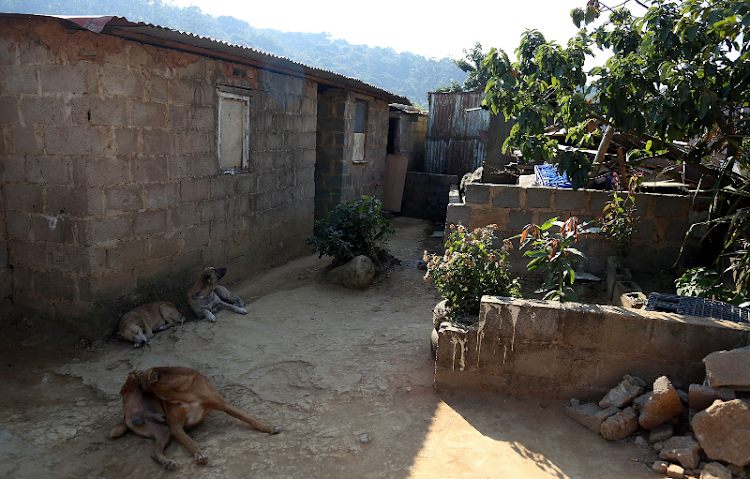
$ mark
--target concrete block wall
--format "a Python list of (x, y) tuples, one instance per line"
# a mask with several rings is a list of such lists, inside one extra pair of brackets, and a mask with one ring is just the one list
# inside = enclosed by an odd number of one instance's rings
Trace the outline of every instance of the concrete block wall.
[[(363, 195), (376, 196), (385, 178), (385, 164), (387, 145), (389, 107), (385, 101), (359, 95), (346, 90), (325, 87), (318, 96), (317, 162), (315, 172), (316, 199), (315, 204), (315, 219), (321, 219), (338, 204), (344, 203), (358, 198)], [(366, 100), (367, 104), (365, 127), (365, 162), (353, 162), (353, 142), (355, 115), (355, 105), (358, 100)]]
[(613, 307), (526, 300), (486, 296), (482, 300), (479, 325), (471, 328), (443, 328), (439, 334), (435, 374), (435, 387), (440, 390), (472, 389), (489, 390), (517, 395), (567, 399), (574, 397), (581, 399), (598, 400), (610, 389), (617, 385), (625, 374), (637, 376), (650, 383), (662, 375), (667, 375), (676, 387), (686, 389), (692, 383), (701, 384), (705, 376), (703, 358), (714, 351), (727, 350), (750, 345), (750, 325), (674, 314)]
[(444, 222), (446, 218), (446, 209), (449, 202), (451, 185), (456, 185), (461, 179), (456, 175), (444, 175), (413, 171), (408, 171), (406, 175), (401, 214), (404, 216), (424, 219), (439, 223)]
[[(595, 221), (601, 216), (605, 205), (611, 198), (611, 192), (596, 190), (577, 190), (558, 188), (480, 183), (468, 183), (464, 201), (453, 201), (447, 206), (446, 232), (449, 224), (462, 224), (473, 229), (495, 223), (500, 227), (495, 234), (500, 239), (519, 234), (528, 223), (540, 225), (554, 216), (564, 220), (574, 215), (581, 221)], [(705, 218), (708, 204), (705, 200), (700, 198), (695, 203), (691, 197), (663, 194), (637, 193), (636, 198), (636, 215), (640, 217), (633, 239), (632, 252), (622, 260), (622, 266), (637, 272), (668, 270), (672, 268), (679, 258), (688, 259), (696, 255), (700, 248), (699, 239), (705, 230), (694, 230), (683, 245), (685, 235), (691, 224)], [(606, 271), (606, 257), (617, 253), (614, 243), (605, 241), (597, 234), (578, 240), (576, 247), (587, 255), (585, 268), (587, 272), (600, 273)], [(514, 271), (525, 271), (528, 258), (522, 258), (516, 241), (510, 259)], [(682, 258), (679, 250), (685, 246)]]
[[(183, 304), (186, 290), (203, 266), (229, 266), (228, 283), (310, 250), (305, 241), (313, 229), (315, 144), (317, 85), (306, 80), (85, 31), (64, 29), (60, 20), (13, 20), (0, 23), (0, 123), (4, 164), (2, 183), (3, 242), (9, 252), (0, 279), (12, 268), (14, 307), (33, 311), (92, 336), (113, 331), (122, 312), (150, 300), (168, 300)], [(216, 132), (219, 84), (245, 89), (251, 98), (251, 154), (249, 170), (230, 175), (219, 172)]]

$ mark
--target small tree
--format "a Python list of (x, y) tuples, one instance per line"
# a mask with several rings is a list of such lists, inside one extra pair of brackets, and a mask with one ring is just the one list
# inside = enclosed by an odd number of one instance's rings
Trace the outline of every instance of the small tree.
[(463, 71), (469, 74), (462, 85), (454, 80), (450, 86), (437, 87), (436, 92), (484, 91), (486, 84), (490, 77), (490, 73), (485, 62), (487, 56), (482, 50), (482, 46), (480, 42), (476, 42), (474, 47), (471, 50), (463, 49), (466, 58), (452, 60), (455, 65)]

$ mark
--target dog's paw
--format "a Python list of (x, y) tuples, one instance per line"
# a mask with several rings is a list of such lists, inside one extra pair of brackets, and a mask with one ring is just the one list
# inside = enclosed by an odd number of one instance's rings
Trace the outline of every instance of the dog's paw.
[(178, 319), (177, 323), (181, 325), (185, 322), (186, 318), (183, 316)]
[(269, 430), (269, 434), (275, 435), (281, 432), (281, 428), (279, 426), (275, 426), (270, 432)]
[(201, 454), (201, 455), (195, 457), (195, 461), (200, 464), (204, 464), (207, 462), (208, 458), (209, 457), (205, 454)]
[(140, 343), (136, 342), (135, 344), (134, 342), (134, 348), (139, 348), (144, 344)]
[(238, 307), (244, 307), (245, 305), (244, 301), (243, 301), (237, 296), (236, 295), (233, 299), (233, 300)]
[(237, 312), (244, 315), (247, 314), (247, 310), (243, 308), (239, 308), (238, 307)]
[(162, 464), (165, 469), (172, 470), (176, 468), (177, 468), (177, 463), (169, 459), (165, 459), (162, 463)]

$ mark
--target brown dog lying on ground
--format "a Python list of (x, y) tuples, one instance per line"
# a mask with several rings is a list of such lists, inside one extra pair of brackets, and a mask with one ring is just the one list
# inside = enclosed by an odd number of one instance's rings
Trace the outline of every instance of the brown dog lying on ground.
[(215, 313), (223, 309), (227, 309), (240, 314), (247, 314), (247, 310), (243, 308), (246, 304), (237, 296), (232, 297), (225, 287), (218, 285), (218, 281), (226, 274), (228, 268), (222, 268), (218, 269), (210, 267), (201, 271), (198, 277), (193, 285), (187, 293), (187, 301), (190, 307), (199, 318), (206, 318), (212, 322), (216, 321)]
[(122, 436), (129, 430), (142, 437), (152, 438), (156, 441), (151, 457), (167, 469), (173, 469), (178, 465), (165, 456), (163, 451), (171, 439), (170, 427), (167, 423), (163, 408), (159, 399), (151, 393), (144, 393), (139, 386), (137, 373), (135, 371), (128, 374), (125, 384), (121, 388), (120, 395), (123, 399), (124, 420), (110, 431), (110, 438), (116, 438)]
[(189, 449), (198, 463), (205, 463), (207, 458), (195, 441), (186, 434), (185, 430), (199, 424), (210, 411), (215, 410), (222, 411), (247, 423), (257, 430), (271, 434), (278, 434), (281, 428), (261, 423), (230, 404), (214, 389), (209, 379), (196, 370), (182, 367), (155, 367), (138, 374), (138, 381), (143, 391), (154, 394), (160, 399), (172, 435), (185, 446)]
[(139, 347), (145, 345), (152, 336), (154, 331), (160, 331), (184, 322), (185, 318), (173, 303), (165, 301), (160, 301), (146, 304), (138, 307), (127, 313), (122, 316), (119, 326), (118, 337), (122, 339), (135, 342), (134, 347)]

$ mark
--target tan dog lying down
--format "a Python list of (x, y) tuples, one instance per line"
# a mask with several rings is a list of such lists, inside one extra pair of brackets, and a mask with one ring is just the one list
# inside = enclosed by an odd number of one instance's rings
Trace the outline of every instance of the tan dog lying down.
[(139, 347), (145, 345), (149, 339), (153, 337), (153, 331), (160, 331), (184, 322), (185, 319), (177, 308), (173, 303), (165, 301), (160, 301), (146, 304), (138, 307), (127, 313), (122, 316), (119, 326), (118, 337), (122, 339), (135, 342), (134, 347)]
[(199, 424), (210, 411), (215, 410), (222, 411), (247, 423), (257, 430), (272, 434), (280, 433), (280, 428), (262, 423), (254, 419), (230, 404), (214, 389), (209, 379), (196, 370), (182, 367), (155, 367), (138, 374), (138, 381), (143, 391), (157, 396), (161, 401), (171, 433), (176, 439), (189, 449), (198, 463), (206, 463), (207, 457), (195, 442), (186, 434), (185, 430)]
[(246, 304), (237, 296), (232, 296), (230, 292), (224, 287), (217, 283), (227, 273), (227, 268), (218, 268), (209, 267), (202, 270), (195, 282), (186, 295), (188, 304), (195, 314), (200, 318), (205, 318), (212, 322), (216, 321), (214, 314), (220, 310), (225, 309), (241, 314), (247, 314), (247, 310), (243, 308)]
[(170, 427), (167, 423), (163, 408), (160, 400), (152, 394), (143, 392), (139, 386), (136, 372), (130, 372), (120, 391), (120, 395), (123, 399), (123, 406), (124, 420), (110, 431), (110, 438), (116, 438), (122, 436), (129, 430), (140, 436), (154, 439), (156, 443), (150, 457), (168, 469), (173, 469), (178, 465), (165, 456), (163, 451), (171, 439)]

